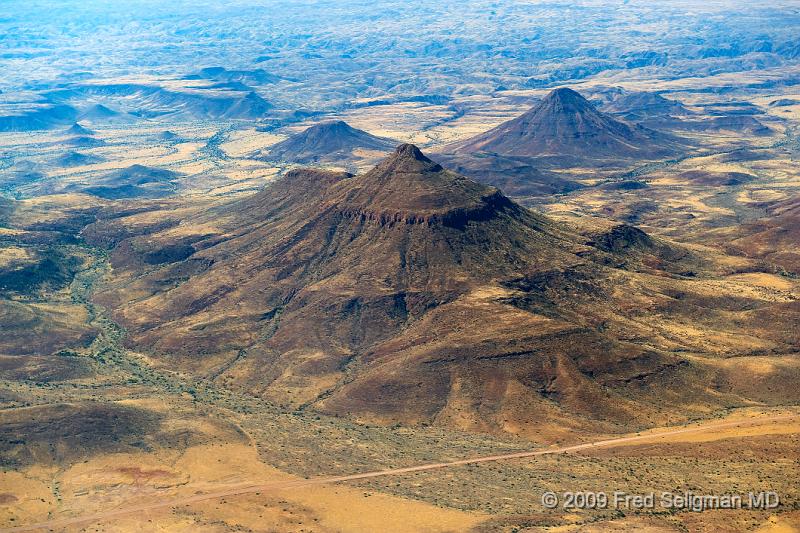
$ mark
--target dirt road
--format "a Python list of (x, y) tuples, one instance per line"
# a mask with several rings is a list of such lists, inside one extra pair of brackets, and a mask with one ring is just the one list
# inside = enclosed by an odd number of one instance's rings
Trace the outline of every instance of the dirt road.
[(588, 449), (616, 447), (640, 441), (653, 441), (677, 435), (704, 432), (733, 427), (750, 427), (800, 418), (797, 414), (762, 416), (751, 419), (711, 423), (586, 443), (561, 447), (554, 447), (507, 454), (477, 457), (448, 462), (434, 463), (354, 474), (261, 484), (244, 484), (229, 486), (223, 489), (165, 501), (130, 506), (95, 514), (64, 518), (0, 530), (0, 533), (4, 533), (60, 529), (68, 526), (100, 522), (131, 514), (166, 508), (172, 508), (199, 502), (232, 496), (288, 489), (323, 484), (337, 483), (372, 478), (397, 475), (488, 462), (529, 458), (545, 455), (577, 452)]

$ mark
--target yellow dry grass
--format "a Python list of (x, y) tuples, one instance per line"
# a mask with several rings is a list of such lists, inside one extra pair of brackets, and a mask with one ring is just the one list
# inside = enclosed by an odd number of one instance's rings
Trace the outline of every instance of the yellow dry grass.
[[(5, 524), (18, 525), (45, 520), (53, 513), (60, 517), (110, 511), (123, 505), (144, 505), (244, 483), (264, 483), (300, 480), (263, 463), (251, 446), (241, 444), (198, 445), (180, 452), (105, 454), (71, 466), (62, 472), (34, 467), (25, 471), (0, 473), (3, 489), (0, 496), (0, 521)], [(105, 531), (190, 531), (209, 524), (223, 524), (223, 529), (243, 527), (261, 531), (276, 531), (421, 532), (462, 532), (487, 518), (482, 514), (441, 508), (430, 504), (346, 486), (320, 485), (230, 497), (167, 508), (155, 509), (112, 519), (99, 526)], [(67, 530), (82, 530), (83, 526), (73, 526)]]

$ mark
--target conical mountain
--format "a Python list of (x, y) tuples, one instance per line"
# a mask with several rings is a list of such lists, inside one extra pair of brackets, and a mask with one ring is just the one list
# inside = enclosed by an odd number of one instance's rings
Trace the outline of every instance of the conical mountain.
[(81, 113), (80, 118), (83, 120), (96, 121), (116, 117), (121, 114), (101, 104), (96, 104), (87, 108)]
[(650, 130), (623, 122), (597, 110), (595, 106), (578, 93), (568, 88), (561, 88), (553, 91), (537, 105), (522, 115), (484, 133), (455, 145), (451, 150), (457, 153), (490, 153), (504, 156), (554, 158), (567, 162), (577, 162), (582, 160), (641, 157), (645, 158), (672, 153), (664, 138)]
[[(651, 386), (654, 402), (635, 403), (628, 385), (657, 371), (683, 388), (669, 398), (695, 398), (674, 356), (616, 338), (605, 329), (634, 337), (630, 330), (596, 325), (620, 319), (607, 313), (611, 296), (625, 279), (623, 270), (610, 275), (604, 265), (622, 263), (657, 246), (595, 246), (568, 228), (515, 204), (494, 188), (479, 184), (443, 168), (411, 145), (403, 145), (372, 170), (360, 176), (308, 169), (291, 171), (257, 195), (213, 208), (166, 229), (123, 240), (113, 251), (114, 277), (98, 297), (125, 326), (134, 346), (173, 367), (211, 376), (277, 402), (385, 422), (433, 422), (472, 429), (503, 430), (506, 419), (521, 431), (543, 422), (581, 419), (574, 427), (602, 426), (602, 420), (629, 421), (668, 408)], [(84, 232), (103, 242), (103, 230), (117, 236), (116, 220)], [(482, 409), (483, 403), (508, 406), (506, 413)], [(595, 242), (608, 243), (601, 234)]]
[(94, 135), (95, 132), (83, 126), (76, 122), (66, 131), (67, 134), (79, 136), (89, 136)]
[(305, 164), (323, 161), (340, 161), (352, 158), (355, 150), (389, 151), (398, 144), (393, 140), (372, 135), (362, 130), (354, 128), (343, 121), (331, 121), (317, 124), (271, 147), (263, 157), (269, 160), (277, 160)]

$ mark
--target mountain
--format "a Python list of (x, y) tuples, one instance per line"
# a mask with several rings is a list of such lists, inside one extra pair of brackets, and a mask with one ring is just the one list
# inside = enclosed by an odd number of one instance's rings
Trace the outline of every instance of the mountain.
[(550, 158), (563, 163), (577, 164), (584, 162), (603, 160), (616, 160), (628, 158), (647, 159), (662, 157), (673, 153), (668, 138), (648, 129), (623, 122), (597, 110), (591, 103), (578, 93), (568, 88), (561, 88), (553, 91), (537, 105), (519, 117), (506, 122), (484, 133), (453, 146), (451, 151), (464, 154), (487, 153), (508, 156)]
[(173, 171), (145, 166), (136, 164), (129, 167), (114, 171), (99, 179), (94, 180), (90, 187), (76, 187), (76, 189), (105, 199), (156, 198), (172, 195), (177, 189), (176, 179), (181, 176)]
[(639, 126), (626, 123), (599, 111), (585, 98), (571, 89), (561, 88), (553, 91), (544, 99), (524, 114), (475, 137), (443, 147), (437, 156), (443, 163), (474, 179), (501, 188), (504, 192), (521, 199), (569, 192), (584, 186), (562, 170), (574, 167), (601, 169), (626, 168), (643, 160), (654, 160), (673, 155), (680, 145), (679, 139)]
[(68, 129), (66, 131), (67, 134), (77, 136), (89, 136), (94, 135), (95, 132), (83, 126), (76, 122)]
[(362, 130), (354, 128), (343, 121), (332, 121), (317, 124), (272, 146), (262, 157), (269, 160), (284, 161), (305, 164), (323, 161), (342, 161), (352, 158), (356, 150), (390, 151), (398, 144), (393, 140), (372, 135)]
[(623, 117), (626, 121), (640, 122), (663, 120), (670, 117), (680, 117), (693, 115), (694, 113), (677, 100), (668, 99), (658, 93), (652, 92), (630, 92), (625, 91), (615, 94), (604, 107), (605, 112)]
[(115, 118), (120, 116), (120, 113), (109, 108), (101, 104), (95, 104), (82, 111), (80, 115), (80, 120), (87, 120), (91, 122), (99, 122)]
[(21, 132), (52, 129), (66, 125), (74, 122), (78, 115), (78, 111), (74, 108), (67, 105), (53, 105), (55, 106), (42, 107), (27, 111), (17, 115), (12, 115), (0, 116), (0, 132)]
[(274, 107), (273, 105), (262, 98), (257, 93), (250, 91), (244, 96), (234, 102), (225, 112), (226, 116), (233, 118), (250, 119), (255, 119), (260, 118), (266, 114), (270, 110)]
[[(607, 432), (626, 424), (648, 424), (743, 400), (737, 389), (711, 390), (717, 370), (696, 359), (682, 358), (680, 351), (704, 352), (703, 344), (673, 334), (683, 323), (702, 323), (704, 330), (756, 327), (750, 314), (734, 327), (728, 306), (743, 305), (720, 296), (709, 309), (708, 296), (692, 284), (708, 267), (692, 253), (625, 225), (596, 224), (590, 236), (521, 207), (496, 190), (444, 169), (410, 145), (405, 145), (364, 175), (304, 169), (291, 171), (259, 193), (185, 217), (179, 225), (132, 231), (124, 216), (102, 220), (83, 233), (90, 242), (112, 242), (113, 273), (96, 299), (127, 329), (129, 343), (161, 365), (193, 373), (297, 409), (309, 408), (380, 423), (433, 423), (474, 430), (525, 433), (581, 428)], [(121, 241), (103, 235), (125, 235)]]
[(75, 167), (96, 164), (105, 161), (106, 159), (100, 156), (80, 153), (73, 151), (59, 157), (54, 160), (55, 164), (62, 167)]

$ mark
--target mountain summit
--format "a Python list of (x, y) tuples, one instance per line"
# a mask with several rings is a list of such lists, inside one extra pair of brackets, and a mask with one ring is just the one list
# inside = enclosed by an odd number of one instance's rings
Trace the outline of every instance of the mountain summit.
[(471, 210), (483, 207), (485, 203), (499, 194), (496, 189), (478, 183), (445, 169), (427, 157), (415, 145), (405, 144), (398, 147), (392, 155), (361, 177), (354, 179), (342, 203), (351, 207), (358, 206), (382, 217), (389, 216), (405, 220), (427, 220), (433, 216), (454, 216), (454, 210), (459, 210), (462, 215)]
[(95, 132), (87, 128), (76, 122), (70, 128), (66, 130), (66, 133), (72, 135), (85, 136), (89, 136), (94, 135)]

